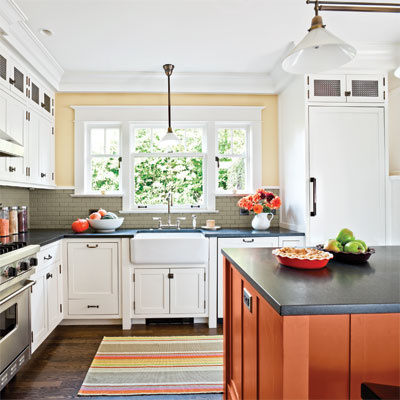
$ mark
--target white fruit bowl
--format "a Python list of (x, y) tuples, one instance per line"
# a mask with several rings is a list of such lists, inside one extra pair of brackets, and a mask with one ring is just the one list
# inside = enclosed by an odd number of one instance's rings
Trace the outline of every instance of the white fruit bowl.
[(96, 231), (102, 233), (106, 233), (113, 232), (121, 226), (124, 220), (124, 218), (119, 218), (115, 219), (88, 219), (89, 224), (91, 228), (92, 228)]

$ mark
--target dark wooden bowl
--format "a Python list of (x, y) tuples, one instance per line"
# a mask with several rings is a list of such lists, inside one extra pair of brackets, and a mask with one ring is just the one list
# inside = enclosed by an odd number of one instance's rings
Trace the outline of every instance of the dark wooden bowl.
[(324, 249), (322, 244), (315, 246), (319, 250), (326, 251), (330, 253), (334, 256), (333, 260), (335, 261), (342, 262), (350, 264), (361, 264), (367, 262), (371, 255), (375, 253), (375, 249), (371, 248), (367, 248), (369, 249), (364, 253), (337, 252), (326, 250)]

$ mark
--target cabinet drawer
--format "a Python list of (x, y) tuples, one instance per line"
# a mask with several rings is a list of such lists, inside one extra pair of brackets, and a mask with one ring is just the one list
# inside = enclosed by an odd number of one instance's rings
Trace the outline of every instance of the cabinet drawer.
[(277, 237), (245, 237), (241, 238), (227, 238), (219, 239), (218, 242), (219, 248), (227, 248), (232, 247), (230, 248), (245, 247), (277, 247), (279, 242)]
[(304, 236), (282, 236), (284, 237), (279, 237), (279, 247), (300, 247), (304, 246), (305, 243)]
[(40, 269), (60, 260), (61, 256), (61, 248), (60, 244), (56, 244), (56, 245), (43, 248), (38, 254), (38, 259), (39, 265), (38, 269)]
[(68, 302), (69, 310), (69, 315), (114, 315), (119, 313), (118, 304), (118, 299), (116, 298), (111, 301), (107, 299), (87, 299), (69, 300)]

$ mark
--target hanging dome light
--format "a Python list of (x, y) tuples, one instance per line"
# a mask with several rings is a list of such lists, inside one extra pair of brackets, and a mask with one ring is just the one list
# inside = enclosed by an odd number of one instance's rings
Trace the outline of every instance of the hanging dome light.
[(179, 144), (180, 140), (175, 134), (172, 129), (171, 124), (171, 112), (170, 89), (170, 77), (172, 74), (174, 67), (174, 65), (170, 64), (166, 64), (163, 66), (166, 76), (167, 74), (168, 80), (168, 128), (166, 133), (161, 139), (160, 144), (163, 146), (167, 147)]
[(322, 17), (318, 15), (318, 1), (315, 2), (315, 16), (313, 17), (311, 27), (308, 34), (303, 39), (288, 55), (282, 62), (282, 68), (288, 72), (296, 74), (317, 73), (337, 68), (351, 61), (356, 56), (356, 49), (352, 46), (348, 44), (326, 30), (323, 24)]

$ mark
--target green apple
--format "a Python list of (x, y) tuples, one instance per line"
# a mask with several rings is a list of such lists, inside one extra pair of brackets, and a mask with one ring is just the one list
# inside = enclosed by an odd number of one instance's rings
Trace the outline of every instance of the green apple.
[(364, 253), (365, 251), (365, 249), (363, 245), (359, 242), (354, 240), (355, 241), (351, 241), (345, 244), (344, 248), (344, 252), (359, 253)]
[(341, 243), (335, 239), (330, 239), (325, 242), (324, 247), (325, 250), (336, 252), (339, 252), (343, 251), (343, 247)]
[(364, 250), (367, 251), (368, 249), (368, 247), (364, 241), (357, 239), (355, 241), (360, 243), (364, 246)]
[(339, 233), (336, 239), (338, 241), (343, 245), (344, 245), (349, 242), (355, 240), (355, 238), (352, 231), (346, 228), (343, 228)]

